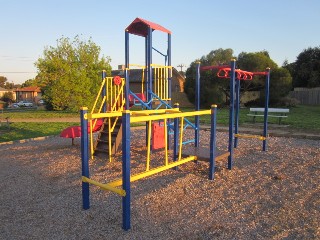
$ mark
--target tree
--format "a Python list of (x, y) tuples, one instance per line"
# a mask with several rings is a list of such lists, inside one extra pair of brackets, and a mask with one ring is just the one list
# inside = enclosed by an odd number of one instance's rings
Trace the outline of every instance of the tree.
[(14, 100), (13, 92), (5, 92), (1, 98), (1, 100), (8, 103), (12, 103)]
[[(279, 68), (275, 62), (270, 57), (268, 51), (262, 51), (258, 52), (250, 53), (243, 52), (239, 54), (236, 67), (243, 70), (252, 72), (263, 71), (268, 67), (271, 67), (270, 95), (270, 103), (274, 104), (280, 100), (280, 98), (286, 96), (290, 90), (292, 81), (289, 71), (283, 68)], [(219, 78), (210, 71), (206, 72), (201, 72), (201, 86), (200, 90), (201, 100), (200, 102), (202, 106), (207, 107), (214, 103), (222, 104), (223, 100), (223, 95), (229, 96), (229, 80)], [(217, 49), (219, 50), (212, 51), (207, 55), (202, 57), (200, 61), (202, 65), (229, 65), (233, 53), (232, 49)], [(187, 70), (186, 76), (185, 91), (190, 101), (194, 101), (195, 95), (195, 62), (193, 62)], [(253, 90), (261, 90), (262, 102), (263, 100), (265, 81), (265, 76), (257, 76), (251, 81), (241, 81), (241, 92)]]
[[(195, 88), (196, 66), (196, 62), (200, 61), (201, 66), (222, 65), (229, 64), (231, 59), (233, 58), (233, 50), (229, 48), (225, 49), (220, 48), (212, 51), (205, 56), (202, 56), (200, 60), (197, 60), (191, 63), (189, 68), (187, 69), (186, 73), (185, 92), (190, 102), (195, 102)], [(201, 72), (200, 105), (203, 107), (210, 107), (212, 103), (221, 104), (224, 102), (223, 94), (228, 94), (227, 90), (229, 82), (225, 79), (218, 78), (217, 76), (210, 71), (205, 72)]]
[[(267, 51), (259, 51), (261, 52), (247, 53), (243, 52), (239, 54), (238, 61), (238, 67), (245, 70), (253, 72), (260, 71), (264, 71), (268, 66), (271, 70), (270, 79), (270, 96), (269, 100), (271, 105), (277, 104), (281, 98), (286, 96), (292, 88), (292, 79), (290, 74), (288, 70), (282, 67), (279, 68), (277, 64), (271, 59)], [(246, 90), (260, 90), (261, 94), (261, 102), (265, 101), (264, 100), (265, 82), (265, 76), (257, 76), (251, 81), (243, 81), (241, 85)]]
[(22, 87), (23, 87), (38, 86), (36, 81), (34, 80), (36, 79), (29, 79), (25, 81), (21, 86)]
[(100, 57), (100, 47), (95, 44), (90, 38), (88, 41), (82, 41), (77, 35), (72, 42), (69, 38), (63, 37), (57, 41), (57, 47), (46, 47), (43, 54), (43, 58), (39, 58), (35, 64), (38, 69), (38, 74), (35, 79), (35, 83), (42, 88), (43, 93), (43, 97), (46, 102), (49, 109), (58, 110), (68, 110), (77, 111), (82, 106), (92, 107), (101, 83), (101, 71), (106, 70), (109, 75), (111, 74), (110, 57)]
[(320, 47), (317, 47), (313, 48), (309, 47), (309, 48), (304, 50), (298, 55), (297, 59), (294, 63), (290, 64), (289, 63), (286, 67), (290, 72), (292, 76), (293, 80), (293, 87), (320, 87)]
[(0, 87), (4, 87), (3, 88), (5, 87), (5, 83), (7, 82), (7, 78), (3, 76), (0, 76)]

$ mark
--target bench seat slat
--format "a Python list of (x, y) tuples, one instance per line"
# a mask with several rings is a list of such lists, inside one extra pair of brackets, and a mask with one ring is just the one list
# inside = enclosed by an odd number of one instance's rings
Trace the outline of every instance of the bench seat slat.
[[(283, 115), (269, 115), (268, 113), (268, 117), (275, 117), (284, 118), (289, 116)], [(247, 116), (258, 117), (264, 117), (264, 115), (259, 115), (251, 114), (247, 114)]]

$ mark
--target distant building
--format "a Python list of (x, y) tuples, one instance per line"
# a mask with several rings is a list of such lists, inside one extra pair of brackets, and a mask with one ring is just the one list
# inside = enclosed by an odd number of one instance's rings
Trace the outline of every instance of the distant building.
[(15, 90), (16, 100), (17, 102), (22, 101), (38, 102), (41, 98), (42, 96), (40, 87), (35, 86), (31, 86), (29, 87), (19, 88)]
[(16, 99), (15, 91), (12, 89), (7, 89), (0, 87), (0, 98), (2, 98), (3, 97), (5, 93), (10, 92), (13, 94), (13, 100), (17, 100)]

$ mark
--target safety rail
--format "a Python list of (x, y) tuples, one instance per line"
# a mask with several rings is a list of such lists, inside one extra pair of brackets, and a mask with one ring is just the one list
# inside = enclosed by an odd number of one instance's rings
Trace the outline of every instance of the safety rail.
[(170, 96), (169, 95), (169, 77), (172, 76), (172, 66), (166, 66), (154, 64), (151, 64), (153, 73), (154, 82), (153, 86), (154, 92), (160, 99), (165, 100), (171, 100)]
[[(107, 77), (103, 78), (102, 82), (95, 101), (93, 106), (91, 110), (91, 114), (94, 114), (98, 104), (99, 100), (102, 96), (102, 99), (100, 105), (96, 114), (102, 113), (103, 109), (105, 105), (107, 112), (120, 112), (124, 109), (125, 103), (125, 95), (124, 93), (125, 79), (118, 76), (114, 77)], [(116, 125), (119, 118), (117, 117), (115, 121), (111, 122), (111, 118), (108, 119), (108, 139), (109, 149), (111, 149), (111, 143), (112, 145), (111, 137)], [(90, 140), (91, 158), (93, 158), (94, 151), (93, 130), (97, 120), (98, 119), (93, 119), (89, 121), (90, 125)], [(112, 157), (111, 151), (109, 151), (109, 158), (111, 161)]]

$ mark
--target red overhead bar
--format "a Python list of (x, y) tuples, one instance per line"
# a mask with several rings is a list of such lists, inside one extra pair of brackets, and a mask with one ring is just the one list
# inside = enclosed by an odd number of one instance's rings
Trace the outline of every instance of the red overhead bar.
[(126, 29), (129, 33), (144, 37), (146, 37), (148, 34), (148, 27), (149, 27), (153, 30), (158, 30), (166, 33), (171, 34), (171, 31), (165, 28), (158, 24), (145, 20), (141, 18), (136, 18)]
[[(205, 66), (201, 67), (201, 70), (206, 71), (204, 70), (209, 70), (218, 69), (217, 76), (220, 78), (229, 78), (231, 69), (229, 66), (225, 66)], [(246, 71), (239, 69), (235, 69), (237, 79), (242, 80), (252, 80), (254, 75), (264, 75), (264, 76), (268, 74), (267, 72), (252, 72)]]

